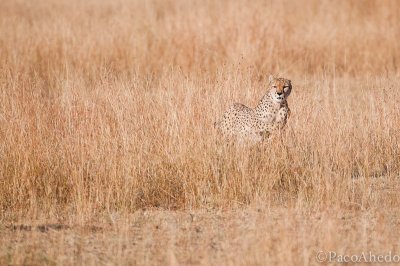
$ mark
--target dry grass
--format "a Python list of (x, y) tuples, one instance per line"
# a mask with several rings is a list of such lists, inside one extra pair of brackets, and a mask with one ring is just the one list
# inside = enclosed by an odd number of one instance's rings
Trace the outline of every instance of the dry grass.
[[(396, 1), (199, 1), (174, 0), (128, 1), (58, 1), (54, 0), (22, 1), (0, 1), (0, 233), (5, 236), (0, 243), (0, 264), (7, 264), (227, 264), (314, 264), (317, 250), (351, 251), (400, 252), (398, 214), (400, 181), (400, 80), (399, 76), (400, 44), (400, 4)], [(226, 147), (217, 143), (213, 123), (228, 105), (237, 100), (253, 107), (265, 91), (266, 78), (269, 73), (290, 78), (293, 84), (293, 92), (289, 99), (292, 115), (281, 141), (254, 147)], [(48, 228), (44, 225), (63, 224)]]

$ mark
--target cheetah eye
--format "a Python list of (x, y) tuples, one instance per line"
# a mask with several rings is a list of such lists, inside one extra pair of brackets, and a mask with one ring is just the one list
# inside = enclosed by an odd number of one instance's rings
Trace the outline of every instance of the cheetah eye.
[(273, 88), (276, 89), (278, 87), (274, 85)]

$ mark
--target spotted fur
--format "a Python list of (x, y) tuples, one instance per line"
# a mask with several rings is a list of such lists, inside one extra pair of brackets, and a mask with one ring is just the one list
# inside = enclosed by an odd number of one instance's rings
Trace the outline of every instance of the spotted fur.
[(269, 80), (268, 92), (264, 95), (255, 108), (251, 108), (239, 103), (233, 103), (224, 114), (221, 120), (215, 124), (218, 130), (226, 137), (236, 137), (242, 139), (249, 139), (258, 142), (264, 139), (274, 132), (282, 129), (285, 125), (290, 112), (287, 101), (287, 97), (290, 95), (292, 87), (290, 80), (283, 78), (275, 78), (270, 75)]

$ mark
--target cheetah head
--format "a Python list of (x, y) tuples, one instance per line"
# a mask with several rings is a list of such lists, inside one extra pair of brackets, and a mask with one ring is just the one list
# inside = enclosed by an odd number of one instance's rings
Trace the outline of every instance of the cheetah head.
[(271, 74), (269, 77), (269, 92), (271, 96), (274, 101), (279, 103), (285, 100), (290, 95), (292, 87), (291, 82), (290, 80), (283, 78), (274, 78)]

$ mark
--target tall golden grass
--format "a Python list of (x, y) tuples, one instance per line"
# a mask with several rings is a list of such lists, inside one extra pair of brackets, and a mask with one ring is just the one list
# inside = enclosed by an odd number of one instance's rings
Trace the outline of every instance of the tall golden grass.
[[(248, 206), (277, 206), (306, 212), (330, 209), (345, 210), (395, 210), (400, 203), (398, 194), (400, 167), (400, 83), (399, 74), (400, 52), (400, 7), (398, 1), (270, 1), (154, 0), (58, 1), (54, 0), (16, 1), (0, 1), (0, 214), (3, 221), (22, 221), (40, 219), (61, 221), (68, 218), (75, 222), (85, 224), (106, 213), (129, 213), (145, 208), (158, 207), (169, 210), (233, 209)], [(292, 115), (281, 139), (254, 147), (232, 147), (218, 144), (213, 124), (230, 103), (240, 102), (253, 107), (265, 92), (269, 73), (292, 79), (293, 92), (289, 99)]]

